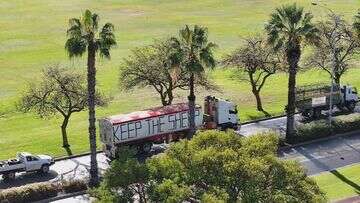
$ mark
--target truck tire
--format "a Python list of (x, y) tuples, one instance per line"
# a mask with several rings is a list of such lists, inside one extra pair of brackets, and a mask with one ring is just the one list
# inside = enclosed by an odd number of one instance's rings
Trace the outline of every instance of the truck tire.
[(5, 180), (7, 182), (15, 179), (15, 172), (10, 172), (3, 175), (4, 182)]
[(346, 107), (350, 112), (354, 112), (356, 105), (356, 103), (354, 102), (349, 102), (346, 106)]
[(145, 143), (139, 147), (139, 152), (142, 153), (146, 154), (150, 152), (152, 148), (153, 143), (149, 142), (150, 143)]
[(321, 115), (321, 109), (313, 109), (313, 116), (312, 114), (313, 119), (319, 119)]
[(308, 119), (312, 117), (312, 113), (310, 109), (310, 111), (308, 110), (303, 111), (301, 112), (301, 116), (305, 118), (306, 119)]
[(41, 168), (39, 172), (43, 174), (45, 174), (49, 173), (49, 165), (48, 164), (44, 164)]

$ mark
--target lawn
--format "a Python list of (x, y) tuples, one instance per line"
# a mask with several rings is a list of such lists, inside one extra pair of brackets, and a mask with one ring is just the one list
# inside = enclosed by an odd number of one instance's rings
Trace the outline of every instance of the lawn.
[[(38, 80), (42, 69), (50, 64), (57, 64), (81, 71), (85, 71), (85, 58), (69, 60), (65, 52), (64, 45), (68, 18), (77, 17), (87, 8), (97, 12), (101, 18), (101, 24), (110, 21), (115, 25), (118, 42), (118, 47), (112, 51), (112, 60), (99, 59), (97, 64), (98, 72), (98, 86), (104, 93), (113, 97), (113, 101), (109, 106), (97, 109), (97, 117), (143, 109), (152, 106), (161, 105), (157, 95), (150, 89), (140, 89), (129, 92), (121, 92), (118, 85), (119, 67), (123, 58), (127, 56), (132, 48), (149, 44), (154, 40), (177, 34), (178, 29), (185, 24), (199, 24), (209, 27), (210, 39), (220, 45), (215, 54), (219, 58), (233, 49), (240, 43), (240, 38), (254, 34), (263, 30), (264, 24), (272, 10), (283, 3), (294, 1), (270, 0), (224, 0), (220, 1), (212, 0), (193, 1), (189, 0), (139, 0), (95, 1), (83, 0), (75, 1), (65, 0), (59, 1), (53, 0), (45, 1), (37, 0), (27, 1), (26, 0), (0, 1), (0, 24), (2, 28), (0, 32), (0, 72), (1, 76), (0, 85), (0, 159), (4, 159), (14, 155), (18, 151), (28, 151), (36, 153), (46, 153), (58, 156), (64, 155), (65, 151), (61, 147), (60, 125), (61, 117), (42, 119), (31, 113), (24, 114), (16, 110), (15, 105), (28, 82)], [(197, 98), (200, 104), (204, 95), (213, 94), (230, 99), (238, 104), (241, 120), (245, 121), (263, 115), (255, 111), (255, 102), (247, 83), (236, 81), (231, 79), (232, 72), (218, 68), (209, 74), (221, 88), (222, 92), (211, 93), (199, 90)], [(263, 91), (264, 108), (272, 114), (278, 114), (283, 112), (286, 96), (287, 79), (285, 74), (278, 74), (270, 79)], [(69, 125), (69, 139), (73, 153), (86, 152), (88, 147), (87, 128), (87, 112), (82, 112), (73, 116)], [(333, 0), (326, 5), (343, 15), (350, 20), (360, 6), (359, 0)], [(323, 81), (328, 81), (328, 76), (322, 72), (315, 70), (299, 74), (298, 80), (300, 85)], [(310, 1), (301, 0), (297, 2), (316, 15), (316, 19), (326, 16), (326, 10), (320, 7), (311, 5)], [(360, 88), (359, 70), (352, 70), (342, 78), (344, 82), (353, 84)], [(177, 101), (186, 99), (186, 92), (177, 92)]]
[(313, 177), (320, 187), (326, 194), (328, 199), (333, 201), (334, 200), (344, 199), (345, 198), (355, 196), (360, 194), (360, 173), (359, 175), (360, 167), (360, 163), (355, 165), (346, 167), (330, 172), (326, 172), (319, 175)]

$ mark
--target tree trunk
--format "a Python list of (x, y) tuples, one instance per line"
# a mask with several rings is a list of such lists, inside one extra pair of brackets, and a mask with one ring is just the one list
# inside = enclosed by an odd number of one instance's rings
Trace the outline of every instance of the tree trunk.
[(287, 50), (287, 60), (289, 64), (289, 69), (288, 90), (288, 104), (286, 110), (287, 116), (286, 137), (287, 139), (294, 135), (295, 133), (295, 121), (294, 117), (295, 113), (295, 98), (296, 78), (298, 62), (301, 54), (300, 45), (296, 44), (298, 45), (294, 45), (294, 47)]
[(340, 86), (340, 81), (341, 75), (335, 73), (334, 81), (335, 83), (336, 84)]
[(88, 46), (88, 52), (87, 71), (88, 93), (89, 126), (88, 131), (89, 131), (90, 153), (90, 178), (89, 185), (93, 187), (93, 186), (97, 186), (99, 184), (98, 169), (96, 154), (96, 128), (95, 123), (96, 119), (95, 114), (95, 93), (96, 79), (95, 56), (96, 52), (95, 48), (95, 44), (91, 41)]
[(189, 85), (190, 93), (188, 97), (189, 113), (189, 128), (188, 139), (191, 139), (195, 133), (196, 129), (195, 128), (195, 100), (196, 98), (194, 92), (194, 73), (191, 73), (190, 79), (189, 81)]
[(61, 126), (62, 137), (63, 145), (64, 148), (69, 148), (70, 146), (68, 141), (67, 132), (66, 130), (70, 116), (65, 116), (63, 122)]
[(254, 95), (256, 99), (257, 109), (259, 111), (264, 111), (262, 105), (262, 103), (259, 91), (257, 91), (257, 90), (253, 88), (252, 92)]
[(167, 90), (168, 101), (168, 105), (171, 105), (173, 101), (173, 97), (174, 99), (172, 89), (168, 89), (170, 90)]

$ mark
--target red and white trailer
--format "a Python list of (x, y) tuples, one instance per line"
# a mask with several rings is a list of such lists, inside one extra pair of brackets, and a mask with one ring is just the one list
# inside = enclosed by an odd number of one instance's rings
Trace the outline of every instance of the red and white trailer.
[[(189, 109), (187, 103), (180, 103), (167, 106), (153, 108), (145, 110), (133, 112), (128, 114), (122, 114), (99, 119), (99, 124), (101, 141), (103, 144), (103, 150), (108, 157), (115, 157), (116, 155), (117, 148), (123, 146), (136, 146), (139, 151), (148, 152), (150, 151), (153, 143), (158, 143), (169, 142), (181, 139), (185, 137), (189, 128), (189, 119), (188, 121)], [(215, 97), (207, 97), (205, 100), (205, 113), (211, 114), (206, 116), (206, 122), (203, 121), (204, 116), (200, 106), (196, 105), (195, 116), (195, 124), (197, 128), (203, 127), (208, 128), (215, 128), (221, 126), (221, 130), (225, 127), (237, 128), (239, 123), (238, 121), (236, 106), (229, 101), (216, 99)], [(220, 125), (218, 121), (227, 122)]]

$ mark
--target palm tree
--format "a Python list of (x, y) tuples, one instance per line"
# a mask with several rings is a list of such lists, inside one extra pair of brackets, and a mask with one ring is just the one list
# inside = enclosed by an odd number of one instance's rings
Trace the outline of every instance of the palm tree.
[(311, 23), (313, 16), (309, 13), (304, 13), (303, 8), (295, 4), (291, 5), (287, 5), (276, 9), (271, 15), (269, 22), (266, 24), (265, 29), (268, 35), (268, 42), (273, 45), (275, 50), (279, 51), (281, 49), (285, 51), (286, 55), (286, 59), (289, 66), (288, 93), (288, 103), (286, 108), (287, 116), (287, 121), (286, 138), (295, 134), (295, 123), (294, 119), (295, 109), (295, 96), (296, 76), (299, 62), (301, 55), (301, 44), (305, 41), (309, 43), (316, 43), (318, 40), (318, 30), (312, 22)]
[(207, 28), (196, 25), (191, 29), (187, 24), (184, 28), (179, 31), (179, 39), (176, 38), (172, 38), (173, 43), (177, 48), (174, 50), (180, 50), (179, 56), (180, 54), (182, 61), (180, 67), (184, 69), (189, 75), (189, 87), (190, 93), (188, 97), (189, 111), (189, 130), (188, 139), (191, 139), (195, 132), (195, 101), (196, 99), (194, 91), (194, 81), (196, 77), (201, 75), (205, 70), (205, 68), (214, 68), (216, 63), (213, 54), (213, 50), (216, 46), (216, 44), (208, 41), (208, 32)]
[(68, 38), (66, 42), (65, 46), (70, 58), (75, 57), (80, 57), (87, 51), (88, 56), (87, 59), (87, 78), (89, 119), (89, 137), (91, 157), (90, 179), (89, 186), (95, 186), (99, 183), (97, 162), (96, 157), (96, 131), (95, 120), (96, 122), (95, 113), (95, 96), (96, 74), (95, 61), (96, 57), (96, 53), (99, 53), (101, 57), (110, 58), (110, 49), (117, 44), (116, 43), (114, 32), (114, 26), (110, 23), (106, 23), (100, 30), (98, 29), (99, 17), (98, 15), (88, 10), (86, 10), (80, 19), (76, 18), (69, 19), (69, 28), (67, 31)]

